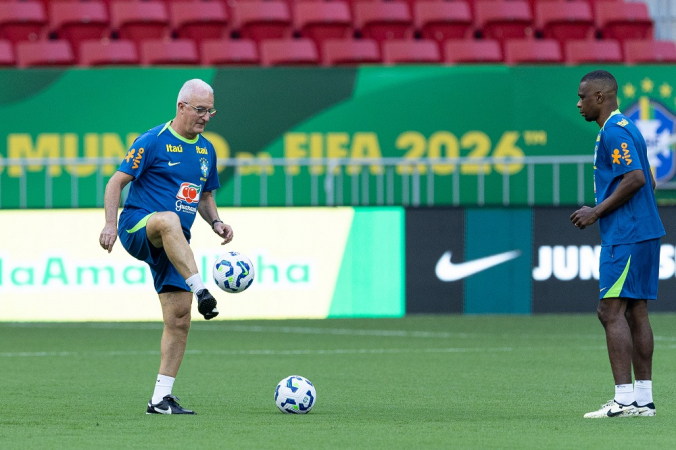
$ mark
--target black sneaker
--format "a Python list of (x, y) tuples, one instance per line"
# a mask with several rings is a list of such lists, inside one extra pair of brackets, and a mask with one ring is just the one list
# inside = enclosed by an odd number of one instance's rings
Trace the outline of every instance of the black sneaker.
[(152, 404), (152, 399), (149, 401), (146, 414), (187, 414), (194, 415), (195, 411), (184, 409), (177, 403), (179, 399), (172, 395), (166, 395), (162, 401), (156, 404)]
[(197, 294), (198, 306), (198, 311), (203, 315), (206, 320), (209, 320), (219, 315), (219, 313), (216, 307), (217, 303), (215, 298), (211, 295), (207, 289), (204, 289)]

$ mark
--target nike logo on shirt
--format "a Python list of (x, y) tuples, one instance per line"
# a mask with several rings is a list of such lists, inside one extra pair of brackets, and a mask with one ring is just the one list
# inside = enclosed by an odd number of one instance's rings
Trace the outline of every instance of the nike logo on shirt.
[(179, 162), (174, 162), (176, 163), (169, 162), (168, 164), (169, 166), (173, 166), (181, 163)]
[(463, 263), (455, 264), (451, 261), (452, 251), (445, 252), (436, 264), (435, 272), (439, 280), (447, 282), (457, 281), (488, 269), (495, 266), (519, 257), (521, 254), (521, 250), (515, 250), (469, 261)]

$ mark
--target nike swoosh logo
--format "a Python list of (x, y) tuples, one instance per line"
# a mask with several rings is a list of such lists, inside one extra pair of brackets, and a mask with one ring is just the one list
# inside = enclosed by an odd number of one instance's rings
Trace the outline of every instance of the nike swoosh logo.
[(521, 250), (515, 250), (477, 259), (458, 264), (454, 264), (451, 260), (452, 252), (450, 251), (445, 252), (436, 264), (435, 272), (439, 280), (447, 282), (456, 281), (486, 270), (495, 266), (519, 257), (521, 254)]
[(172, 414), (172, 411), (170, 407), (165, 410), (156, 407), (152, 407), (156, 410), (155, 411), (161, 414)]
[(174, 162), (176, 163), (169, 162), (168, 164), (169, 166), (173, 166), (181, 163), (179, 162)]
[(606, 287), (601, 289), (600, 288), (600, 292), (602, 292), (607, 289), (609, 288)]

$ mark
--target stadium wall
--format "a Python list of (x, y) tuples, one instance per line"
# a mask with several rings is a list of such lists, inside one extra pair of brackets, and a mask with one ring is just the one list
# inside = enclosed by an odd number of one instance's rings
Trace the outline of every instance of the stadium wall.
[[(335, 208), (221, 208), (220, 216), (234, 227), (235, 240), (226, 247), (219, 247), (219, 238), (198, 218), (191, 243), (199, 269), (207, 286), (219, 293), (211, 278), (212, 265), (221, 252), (234, 250), (246, 254), (253, 262), (257, 278), (247, 291), (237, 294), (218, 293), (220, 319), (255, 319), (366, 317), (400, 317), (406, 314), (490, 314), (587, 313), (595, 311), (598, 293), (598, 261), (600, 239), (597, 226), (581, 231), (570, 224), (571, 207), (508, 208)], [(160, 312), (148, 267), (127, 254), (118, 242), (110, 255), (98, 246), (98, 237), (103, 224), (103, 210), (58, 210), (0, 211), (0, 321), (121, 321), (160, 320)], [(660, 213), (667, 232), (661, 246), (659, 300), (649, 305), (652, 311), (676, 311), (676, 207), (660, 207)]]
[[(598, 66), (478, 66), (426, 66), (339, 68), (187, 68), (183, 69), (137, 68), (0, 70), (0, 107), (0, 162), (7, 158), (109, 157), (121, 161), (138, 134), (173, 117), (177, 92), (184, 81), (197, 76), (214, 85), (218, 113), (210, 122), (206, 136), (211, 139), (220, 159), (233, 158), (258, 162), (263, 166), (238, 168), (238, 177), (233, 177), (233, 167), (222, 166), (220, 174), (222, 186), (216, 197), (220, 206), (259, 206), (262, 186), (294, 186), (291, 204), (301, 206), (328, 204), (324, 195), (313, 199), (310, 184), (325, 186), (327, 168), (322, 166), (280, 168), (264, 165), (272, 158), (298, 159), (317, 158), (440, 158), (432, 170), (419, 165), (419, 175), (434, 178), (434, 205), (476, 206), (479, 186), (483, 196), (480, 205), (505, 205), (503, 187), (509, 184), (507, 203), (513, 206), (567, 204), (579, 204), (578, 181), (591, 178), (591, 164), (586, 165), (581, 175), (575, 165), (562, 166), (554, 173), (552, 166), (535, 167), (532, 175), (536, 182), (532, 202), (528, 199), (529, 171), (521, 159), (537, 156), (591, 155), (597, 129), (580, 118), (576, 107), (579, 78)], [(676, 172), (672, 138), (676, 133), (675, 73), (672, 66), (611, 66), (620, 83), (620, 101), (623, 112), (641, 121), (659, 182), (670, 182)], [(95, 207), (102, 205), (102, 186), (117, 168), (114, 163), (103, 167), (37, 164), (26, 168), (0, 165), (0, 208)], [(377, 177), (382, 175), (383, 166), (373, 163), (365, 173), (368, 189), (355, 192), (357, 167), (341, 169), (341, 199), (357, 198), (357, 205), (376, 205), (378, 196)], [(411, 176), (411, 166), (398, 166), (395, 172), (392, 204), (406, 206), (402, 186)], [(510, 158), (509, 164), (443, 163), (446, 157), (489, 157)], [(266, 193), (266, 206), (286, 206), (290, 201), (282, 188)], [(431, 204), (423, 188), (419, 204)], [(584, 201), (593, 201), (591, 189), (584, 190)], [(243, 194), (239, 203), (232, 203), (236, 189)]]

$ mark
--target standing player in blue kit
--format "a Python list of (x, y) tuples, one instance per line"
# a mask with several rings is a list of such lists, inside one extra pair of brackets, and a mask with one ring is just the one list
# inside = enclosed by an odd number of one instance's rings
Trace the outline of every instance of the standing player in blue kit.
[[(213, 89), (202, 80), (194, 79), (186, 82), (178, 93), (176, 116), (173, 120), (151, 129), (136, 139), (117, 171), (109, 180), (105, 193), (105, 226), (100, 236), (100, 245), (110, 253), (118, 235), (125, 249), (133, 256), (149, 264), (162, 309), (164, 328), (161, 343), (161, 361), (154, 393), (147, 407), (147, 414), (195, 414), (181, 407), (172, 392), (173, 384), (184, 355), (191, 319), (191, 306), (193, 292), (197, 298), (199, 312), (208, 320), (217, 316), (216, 300), (205, 287), (200, 277), (190, 245), (190, 229), (198, 212), (201, 216), (223, 240), (222, 245), (230, 242), (234, 236), (231, 227), (220, 220), (212, 192), (220, 187), (218, 176), (216, 153), (211, 143), (201, 135), (210, 119), (215, 115)], [(122, 189), (131, 182), (130, 190), (117, 226), (117, 213)]]
[[(646, 143), (639, 130), (618, 108), (617, 95), (618, 85), (616, 79), (608, 71), (596, 70), (585, 75), (580, 82), (577, 106), (582, 116), (589, 122), (595, 121), (600, 128), (594, 153), (594, 181), (596, 206), (592, 208), (585, 206), (571, 215), (572, 224), (582, 229), (598, 221), (602, 243), (600, 262), (600, 298), (597, 312), (605, 331), (610, 362), (615, 384), (615, 397), (598, 410), (585, 414), (584, 418), (600, 418), (656, 415), (652, 394), (652, 359), (654, 347), (653, 335), (648, 316), (648, 300), (656, 300), (659, 274), (660, 239), (665, 233), (658, 211), (654, 193), (656, 184), (648, 163)], [(632, 365), (636, 384), (632, 387)]]

